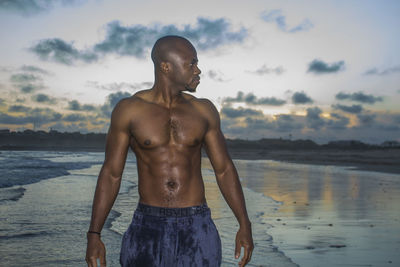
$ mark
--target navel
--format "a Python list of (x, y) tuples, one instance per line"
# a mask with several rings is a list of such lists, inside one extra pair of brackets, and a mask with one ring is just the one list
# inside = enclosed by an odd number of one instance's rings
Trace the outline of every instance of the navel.
[(170, 180), (166, 182), (166, 185), (168, 189), (172, 191), (173, 190), (175, 190), (178, 186), (177, 182), (173, 181), (174, 180)]

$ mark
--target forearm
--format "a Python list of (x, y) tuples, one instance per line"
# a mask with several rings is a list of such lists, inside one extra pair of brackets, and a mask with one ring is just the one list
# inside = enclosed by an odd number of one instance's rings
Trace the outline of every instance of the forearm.
[(100, 174), (98, 179), (93, 202), (92, 211), (91, 221), (89, 230), (93, 231), (100, 232), (111, 209), (118, 194), (120, 186), (121, 181), (121, 177), (113, 177), (110, 172), (103, 168)]
[(239, 223), (241, 227), (245, 227), (250, 226), (250, 220), (249, 220), (246, 208), (244, 196), (241, 184), (236, 170), (232, 162), (227, 167), (223, 173), (216, 174), (217, 178), (217, 182), (221, 192), (223, 194), (224, 198), (233, 212)]

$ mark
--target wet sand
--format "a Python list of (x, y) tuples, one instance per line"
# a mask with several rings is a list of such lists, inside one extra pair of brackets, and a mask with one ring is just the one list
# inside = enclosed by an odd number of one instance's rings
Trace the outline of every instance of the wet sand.
[(400, 175), (371, 171), (355, 170), (340, 166), (297, 164), (273, 161), (255, 160), (234, 160), (244, 186), (282, 203), (276, 211), (265, 215), (266, 222), (272, 226), (267, 232), (273, 237), (273, 244), (294, 262), (300, 266), (311, 267), (328, 266), (400, 266)]

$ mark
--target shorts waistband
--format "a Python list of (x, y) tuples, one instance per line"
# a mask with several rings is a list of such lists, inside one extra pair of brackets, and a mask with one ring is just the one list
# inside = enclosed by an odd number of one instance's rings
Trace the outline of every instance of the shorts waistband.
[(181, 208), (175, 208), (159, 207), (147, 205), (139, 202), (136, 211), (140, 212), (140, 213), (153, 216), (164, 217), (183, 217), (192, 216), (194, 215), (201, 214), (210, 210), (206, 203), (202, 204), (203, 205)]

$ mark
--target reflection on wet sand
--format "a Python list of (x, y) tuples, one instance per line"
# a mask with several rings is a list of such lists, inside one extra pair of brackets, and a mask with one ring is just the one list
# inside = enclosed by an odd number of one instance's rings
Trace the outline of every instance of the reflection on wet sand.
[(284, 203), (275, 213), (264, 215), (274, 227), (271, 232), (278, 246), (284, 250), (294, 261), (302, 266), (321, 266), (316, 263), (321, 260), (327, 263), (323, 266), (348, 266), (345, 264), (367, 264), (367, 266), (384, 266), (396, 262), (400, 265), (400, 242), (395, 236), (400, 236), (400, 175), (350, 170), (342, 167), (332, 166), (321, 166), (286, 163), (262, 160), (258, 161), (238, 160), (235, 163), (244, 186)]

